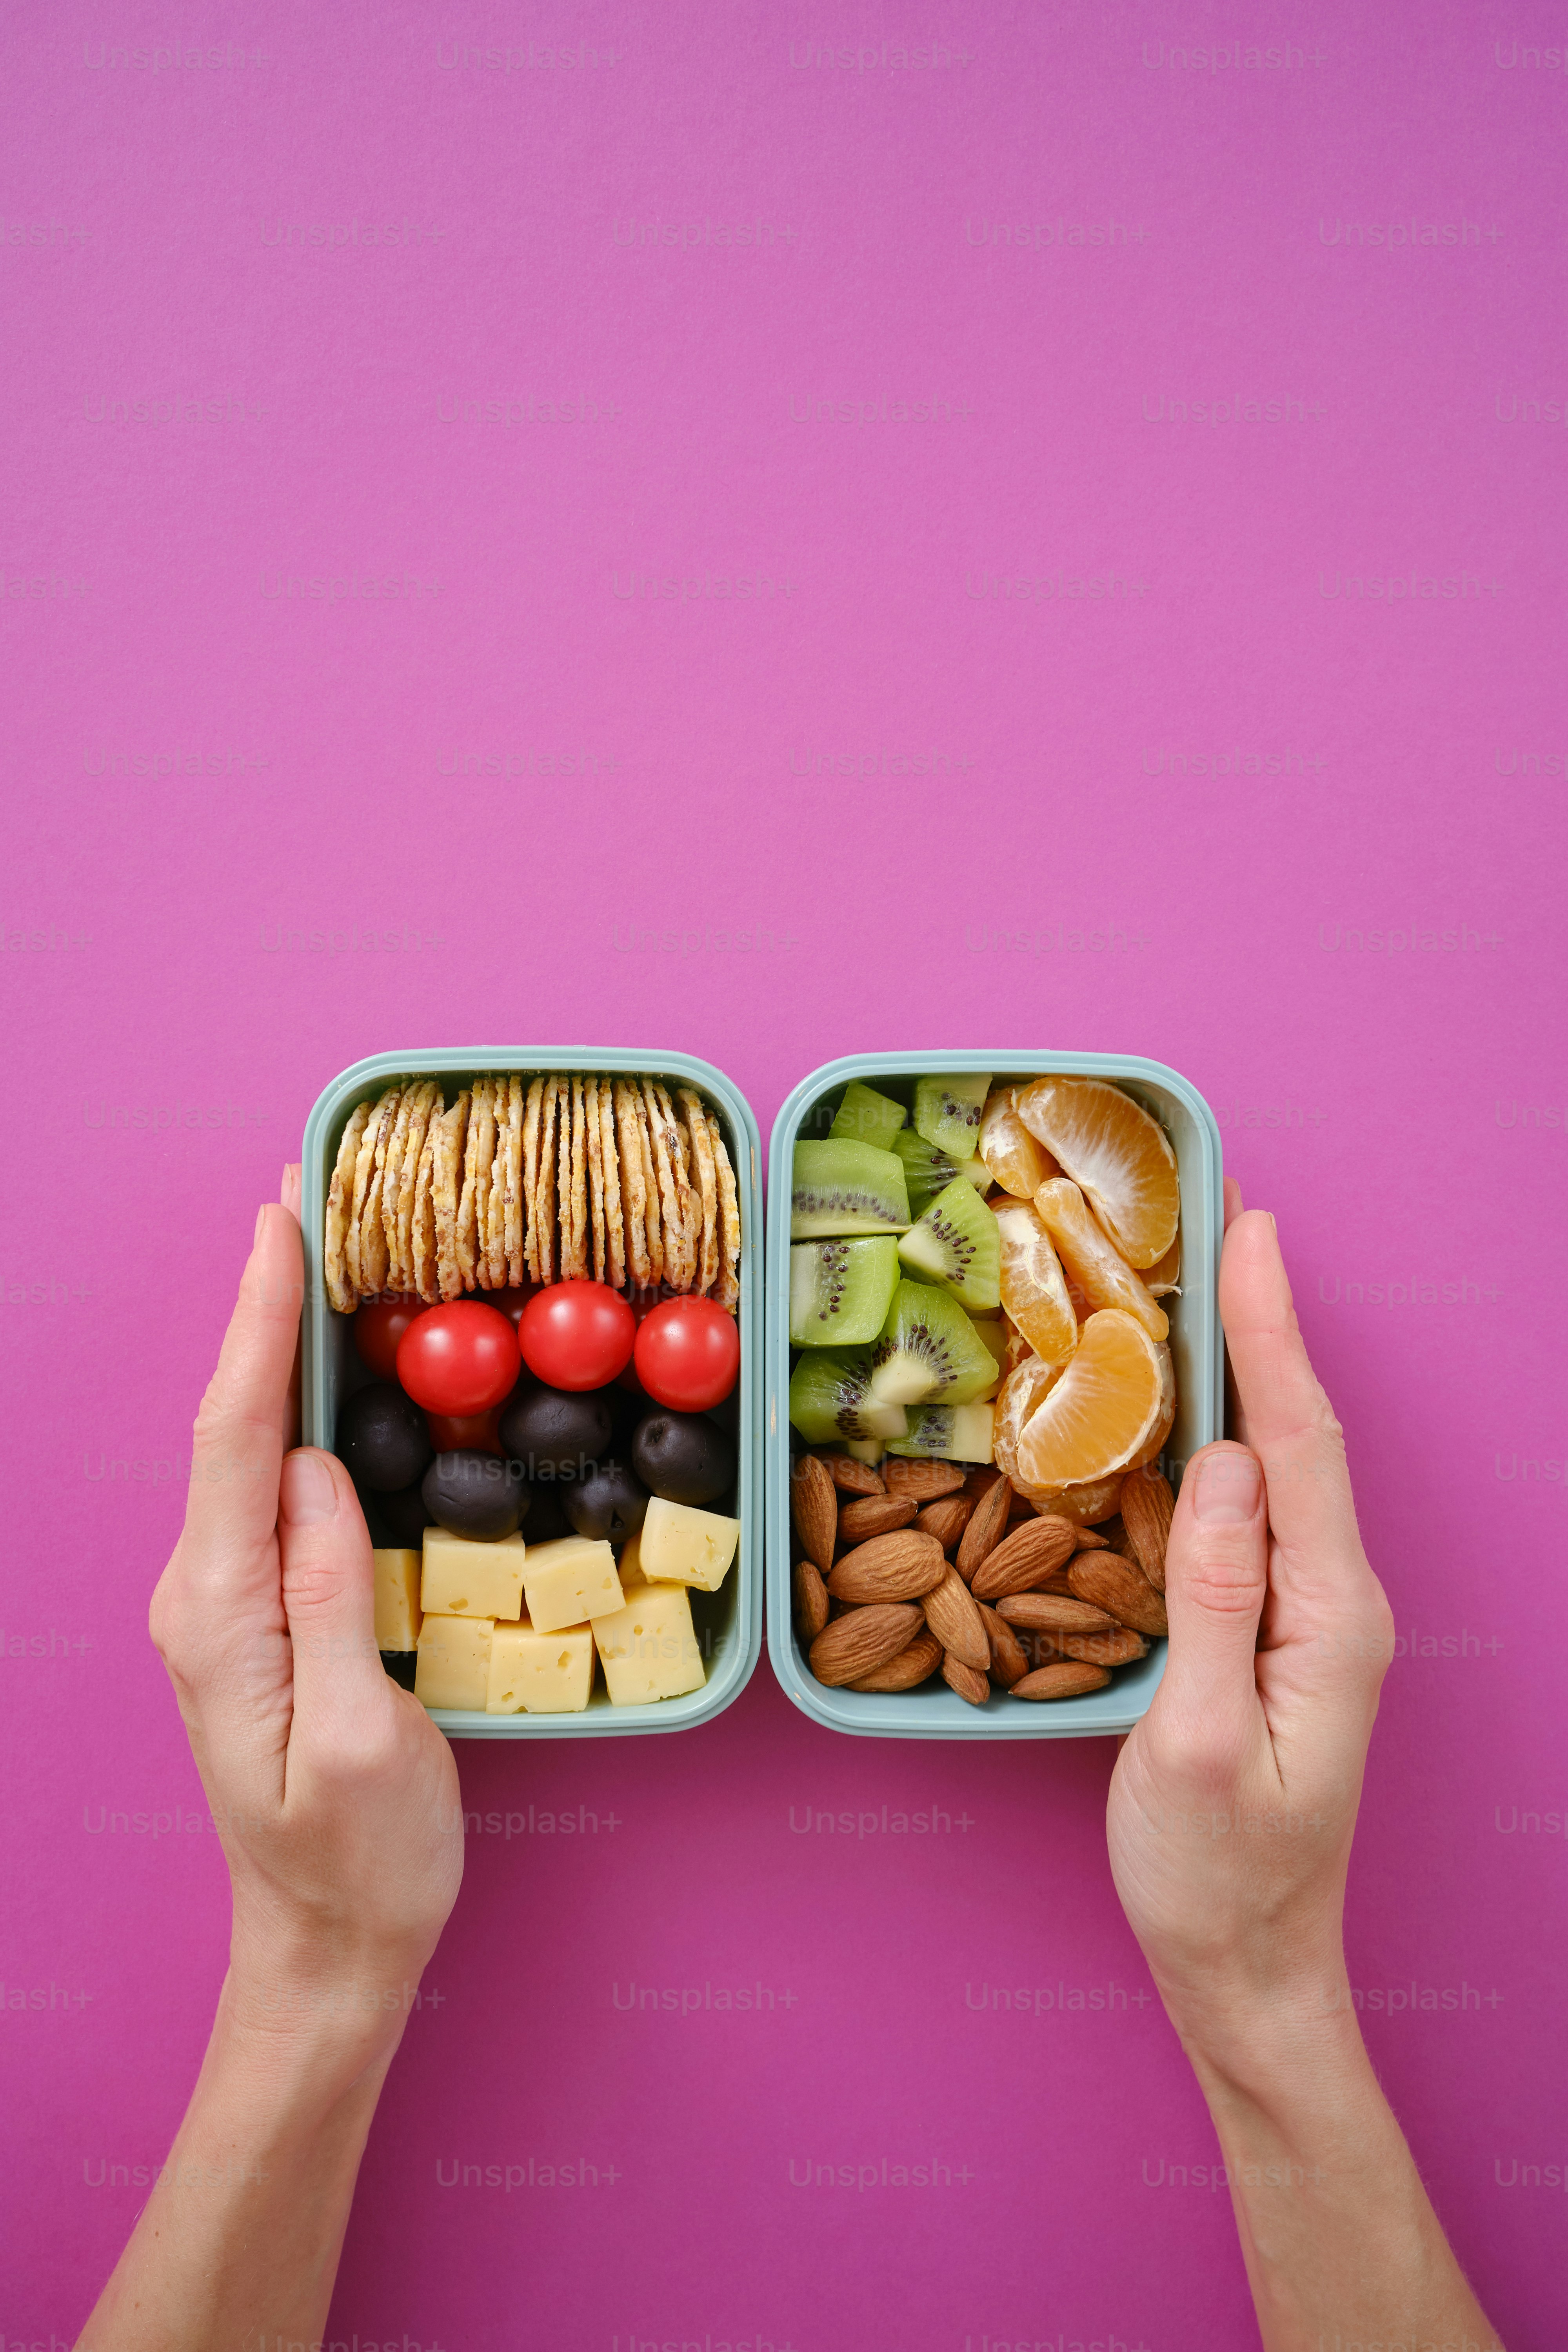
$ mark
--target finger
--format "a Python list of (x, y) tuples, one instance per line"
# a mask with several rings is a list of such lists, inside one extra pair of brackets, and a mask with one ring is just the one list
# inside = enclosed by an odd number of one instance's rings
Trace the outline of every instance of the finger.
[(1240, 1730), (1257, 1717), (1256, 1647), (1258, 1624), (1268, 1586), (1268, 1517), (1263, 1475), (1255, 1456), (1247, 1447), (1222, 1442), (1202, 1450), (1189, 1465), (1179, 1490), (1166, 1551), (1166, 1603), (1170, 1626), (1169, 1660), (1164, 1681), (1173, 1703), (1202, 1719), (1209, 1729)]
[(1296, 1318), (1272, 1216), (1255, 1211), (1240, 1213), (1225, 1236), (1219, 1279), (1220, 1310), (1247, 1441), (1262, 1463), (1268, 1484), (1269, 1521), (1277, 1540), (1294, 1559), (1349, 1557), (1361, 1561), (1360, 1542), (1340, 1427), (1310, 1366)]
[[(292, 1448), (300, 1444), (302, 1432), (302, 1321), (297, 1336), (294, 1357), (289, 1374), (284, 1442)], [(285, 1164), (282, 1173), (280, 1191), (280, 1204), (298, 1223), (301, 1220), (302, 1167), (300, 1163)]]
[(196, 1418), (184, 1531), (196, 1558), (223, 1563), (227, 1574), (246, 1559), (271, 1574), (269, 1549), (276, 1520), (278, 1477), (288, 1429), (289, 1381), (295, 1355), (303, 1291), (302, 1248), (299, 1224), (278, 1206), (264, 1206), (215, 1373)]
[(1223, 1181), (1224, 1206), (1224, 1224), (1226, 1231), (1245, 1207), (1238, 1181), (1227, 1176)]
[(282, 1566), (282, 1595), (293, 1647), (295, 1718), (339, 1712), (387, 1680), (374, 1642), (373, 1549), (348, 1470), (331, 1454), (307, 1447), (290, 1453), (283, 1462), (279, 1485), (278, 1528)]

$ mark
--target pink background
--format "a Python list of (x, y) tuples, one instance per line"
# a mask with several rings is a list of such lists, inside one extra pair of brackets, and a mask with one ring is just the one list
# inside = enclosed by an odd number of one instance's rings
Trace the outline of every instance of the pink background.
[[(1561, 10), (1326, 6), (1260, 19), (1198, 5), (915, 7), (84, 9), (14, 11), (3, 45), (5, 924), (12, 1121), (4, 1228), (10, 1473), (5, 1585), (5, 2345), (72, 2337), (142, 2200), (99, 2168), (157, 2164), (181, 2114), (224, 1961), (226, 1895), (216, 1839), (93, 1827), (199, 1804), (198, 1782), (143, 1619), (181, 1512), (178, 1466), (254, 1219), (324, 1081), (368, 1051), (495, 1036), (686, 1047), (724, 1066), (767, 1125), (797, 1076), (838, 1053), (905, 1045), (1114, 1047), (1170, 1061), (1208, 1094), (1248, 1197), (1276, 1208), (1310, 1345), (1346, 1424), (1368, 1543), (1399, 1620), (1352, 1876), (1348, 1946), (1373, 2052), (1463, 2259), (1510, 2344), (1562, 2337), (1564, 2204), (1525, 2169), (1563, 2162), (1563, 117), (1568, 84), (1522, 46), (1563, 39)], [(1206, 2115), (1110, 1889), (1100, 1825), (1110, 1746), (921, 1747), (836, 1738), (786, 1707), (766, 1665), (717, 1726), (663, 1740), (460, 1749), (470, 1807), (589, 1809), (598, 1832), (481, 1835), (376, 2124), (341, 2273), (331, 2335), (429, 2347), (697, 2345), (1213, 2347), (1254, 2340), (1226, 2197), (1169, 2178), (1215, 2155)], [(765, 577), (766, 597), (626, 598), (631, 575)], [(763, 224), (763, 244), (625, 245), (630, 224)], [(1290, 42), (1288, 66), (1168, 64), (1162, 44)], [(279, 575), (420, 583), (397, 602), (273, 595)], [(1339, 575), (1470, 580), (1464, 597), (1329, 598)], [(1115, 576), (1116, 595), (984, 598), (980, 581)], [(534, 2160), (534, 2187), (443, 2189), (437, 2168)], [(765, 1987), (771, 2011), (678, 2013), (683, 1987)], [(1173, 420), (1161, 401), (1296, 402), (1286, 416)], [(1026, 2016), (972, 2007), (987, 1984), (1042, 1989)], [(879, 2169), (936, 2158), (952, 2182), (884, 2189)], [(875, 1814), (869, 1835), (797, 1832), (806, 1812)], [(598, 2189), (539, 2186), (539, 2167), (586, 2158)], [(792, 2186), (827, 2163), (869, 2168), (875, 2187)], [(454, 65), (455, 45), (510, 45), (515, 70)], [(943, 63), (884, 68), (881, 44), (942, 44)], [(1398, 223), (1404, 242), (1324, 243), (1336, 226)], [(631, 1983), (674, 1992), (677, 2013), (617, 2011)], [(882, 1806), (947, 1816), (927, 1835), (881, 1830)], [(239, 60), (151, 68), (176, 39)], [(153, 423), (114, 403), (221, 403)], [(519, 421), (453, 421), (453, 404), (496, 400)], [(1043, 230), (1038, 245), (976, 243), (999, 222)]]

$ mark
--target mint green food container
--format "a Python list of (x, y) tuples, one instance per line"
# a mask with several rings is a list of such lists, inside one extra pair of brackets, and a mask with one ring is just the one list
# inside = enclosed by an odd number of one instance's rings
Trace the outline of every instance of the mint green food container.
[(1223, 1345), (1216, 1304), (1217, 1265), (1223, 1225), (1221, 1139), (1211, 1108), (1188, 1080), (1165, 1066), (1137, 1056), (1089, 1053), (999, 1051), (888, 1054), (849, 1056), (822, 1066), (798, 1084), (779, 1112), (771, 1138), (766, 1274), (768, 1643), (772, 1666), (786, 1695), (813, 1719), (845, 1734), (916, 1739), (1056, 1738), (1126, 1733), (1146, 1712), (1163, 1671), (1167, 1644), (1158, 1642), (1145, 1660), (1116, 1670), (1104, 1689), (1063, 1702), (1020, 1702), (994, 1690), (983, 1707), (972, 1706), (939, 1679), (904, 1694), (872, 1694), (824, 1686), (811, 1675), (794, 1629), (791, 1589), (789, 1265), (793, 1154), (796, 1140), (824, 1138), (844, 1089), (855, 1078), (911, 1106), (914, 1078), (928, 1073), (987, 1071), (1001, 1084), (1054, 1072), (1100, 1077), (1121, 1084), (1163, 1126), (1176, 1155), (1181, 1190), (1181, 1296), (1164, 1298), (1178, 1391), (1176, 1419), (1162, 1461), (1174, 1486), (1190, 1455), (1223, 1433)]
[(381, 1054), (350, 1066), (325, 1088), (309, 1116), (304, 1135), (302, 1209), (307, 1286), (302, 1352), (302, 1426), (306, 1442), (333, 1451), (340, 1396), (353, 1349), (351, 1318), (334, 1314), (325, 1297), (321, 1262), (324, 1207), (341, 1139), (353, 1108), (397, 1076), (438, 1076), (461, 1087), (486, 1072), (566, 1070), (646, 1074), (693, 1086), (721, 1118), (734, 1172), (742, 1227), (739, 1316), (738, 1509), (742, 1529), (736, 1561), (717, 1594), (691, 1593), (693, 1618), (708, 1673), (704, 1687), (682, 1696), (638, 1706), (615, 1707), (597, 1685), (586, 1710), (576, 1714), (492, 1716), (475, 1710), (431, 1710), (433, 1719), (450, 1738), (569, 1738), (680, 1730), (710, 1720), (739, 1697), (758, 1660), (763, 1620), (763, 1322), (760, 1276), (762, 1223), (760, 1134), (750, 1104), (725, 1075), (704, 1061), (684, 1055), (601, 1047), (496, 1046)]

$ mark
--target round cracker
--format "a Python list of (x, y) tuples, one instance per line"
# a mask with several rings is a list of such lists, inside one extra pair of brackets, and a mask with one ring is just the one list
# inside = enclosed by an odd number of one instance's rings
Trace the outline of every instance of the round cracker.
[(504, 1285), (520, 1286), (525, 1279), (523, 1236), (525, 1223), (521, 1187), (521, 1141), (525, 1081), (515, 1072), (507, 1078), (504, 1163), (503, 1269)]
[(571, 1186), (571, 1221), (573, 1264), (576, 1278), (588, 1279), (591, 1265), (589, 1234), (588, 1178), (586, 1139), (586, 1084), (584, 1076), (574, 1073), (572, 1082)]
[(418, 1174), (431, 1116), (442, 1104), (442, 1090), (438, 1081), (424, 1080), (411, 1089), (411, 1103), (395, 1202), (396, 1248), (393, 1255), (395, 1286), (405, 1290), (418, 1288), (412, 1251), (412, 1233)]
[(559, 1121), (560, 1097), (560, 1076), (554, 1072), (546, 1074), (542, 1097), (539, 1144), (539, 1171), (535, 1206), (538, 1232), (539, 1280), (545, 1285), (556, 1279), (556, 1133)]
[(436, 1228), (437, 1280), (439, 1296), (443, 1301), (461, 1297), (463, 1286), (457, 1245), (467, 1130), (471, 1104), (471, 1092), (464, 1089), (450, 1108), (432, 1121), (434, 1153), (432, 1187)]
[(736, 1311), (740, 1295), (739, 1272), (741, 1250), (741, 1223), (735, 1178), (721, 1125), (716, 1116), (709, 1112), (709, 1127), (715, 1164), (720, 1210), (721, 1270), (712, 1297), (731, 1314)]
[(368, 1099), (355, 1106), (343, 1130), (327, 1198), (324, 1220), (322, 1262), (324, 1282), (331, 1307), (341, 1314), (352, 1313), (357, 1305), (357, 1291), (350, 1276), (346, 1256), (348, 1219), (360, 1141), (373, 1108)]
[(612, 1081), (606, 1076), (599, 1081), (598, 1097), (606, 1256), (605, 1280), (617, 1291), (626, 1287), (626, 1265)]
[(677, 1125), (668, 1094), (659, 1081), (647, 1076), (643, 1082), (653, 1148), (655, 1173), (658, 1187), (664, 1244), (664, 1281), (679, 1292), (690, 1289), (695, 1263), (689, 1223), (689, 1192), (681, 1161)]
[(405, 1286), (400, 1249), (398, 1221), (398, 1202), (411, 1114), (419, 1092), (418, 1081), (411, 1079), (402, 1091), (382, 1167), (380, 1213), (386, 1250), (385, 1288), (400, 1292)]
[(374, 1103), (360, 1139), (355, 1167), (353, 1193), (345, 1241), (345, 1257), (349, 1278), (358, 1297), (365, 1296), (371, 1288), (363, 1275), (362, 1244), (366, 1206), (374, 1179), (377, 1150), (386, 1121), (394, 1116), (401, 1087), (395, 1085), (384, 1091)]
[(694, 1287), (702, 1295), (710, 1293), (720, 1270), (716, 1172), (705, 1105), (693, 1088), (682, 1086), (676, 1090), (677, 1103), (683, 1118), (695, 1181), (694, 1202), (700, 1202), (700, 1254)]
[(526, 1277), (536, 1282), (541, 1279), (539, 1265), (539, 1234), (536, 1200), (539, 1178), (541, 1108), (544, 1085), (542, 1076), (535, 1076), (528, 1087), (522, 1122), (522, 1209), (524, 1223), (523, 1262)]
[(653, 1280), (648, 1254), (647, 1214), (647, 1188), (638, 1112), (641, 1098), (633, 1082), (619, 1076), (614, 1082), (613, 1099), (623, 1225), (625, 1263), (633, 1286), (645, 1287)]
[(663, 1282), (665, 1274), (664, 1235), (657, 1171), (655, 1162), (648, 1108), (645, 1091), (646, 1080), (640, 1077), (634, 1081), (636, 1118), (645, 1189), (645, 1219), (650, 1284), (657, 1286)]
[(444, 1114), (438, 1109), (433, 1109), (426, 1122), (426, 1131), (416, 1176), (410, 1222), (408, 1260), (414, 1287), (421, 1300), (431, 1305), (439, 1299), (434, 1199), (435, 1156)]
[(397, 1121), (402, 1113), (405, 1090), (400, 1082), (378, 1132), (360, 1231), (361, 1295), (382, 1293), (388, 1286), (389, 1249), (383, 1209), (384, 1186)]
[(489, 1200), (494, 1169), (496, 1114), (496, 1081), (489, 1076), (476, 1082), (474, 1109), (470, 1116), (470, 1136), (475, 1145), (474, 1249), (474, 1282), (480, 1288), (492, 1287), (489, 1259)]
[[(472, 1086), (465, 1139), (463, 1172), (455, 1237), (455, 1252), (461, 1287), (467, 1292), (478, 1285), (479, 1238), (479, 1211), (481, 1157), (485, 1147), (481, 1132), (483, 1106), (489, 1081), (477, 1077)], [(488, 1174), (489, 1160), (483, 1161)]]
[(592, 1272), (594, 1280), (603, 1282), (606, 1276), (604, 1176), (599, 1111), (600, 1082), (595, 1074), (586, 1074), (584, 1080), (584, 1095)]

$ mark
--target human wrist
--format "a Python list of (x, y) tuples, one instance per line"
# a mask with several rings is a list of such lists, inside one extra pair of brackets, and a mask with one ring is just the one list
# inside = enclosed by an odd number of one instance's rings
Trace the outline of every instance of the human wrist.
[(1269, 1985), (1222, 1981), (1174, 1988), (1160, 1981), (1163, 1999), (1211, 2107), (1217, 2098), (1288, 2105), (1305, 2086), (1331, 2081), (1342, 2088), (1348, 2078), (1368, 2065), (1342, 1960), (1321, 1969), (1304, 1968)]
[(218, 2026), (237, 2047), (264, 2056), (266, 2063), (286, 2074), (298, 2066), (317, 2074), (326, 2082), (350, 2083), (367, 2068), (390, 2064), (410, 2013), (422, 2002), (421, 1979), (430, 1955), (428, 1945), (374, 1941), (321, 1943), (306, 1937), (244, 1937), (236, 1933), (219, 2011)]

